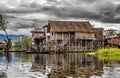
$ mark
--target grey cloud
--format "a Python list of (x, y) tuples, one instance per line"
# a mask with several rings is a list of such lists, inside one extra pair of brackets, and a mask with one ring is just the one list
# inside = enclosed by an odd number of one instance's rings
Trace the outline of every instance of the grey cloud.
[(14, 13), (12, 14), (19, 13), (28, 13), (26, 14), (31, 13), (37, 13), (35, 12), (39, 13), (37, 12), (41, 10), (37, 9), (31, 9), (23, 8), (11, 9), (6, 9), (2, 8), (2, 10), (0, 7), (0, 13), (4, 14), (5, 13), (11, 13), (9, 14)]
[(115, 12), (120, 13), (120, 4), (118, 5), (117, 6), (115, 10)]
[[(96, 8), (92, 10), (95, 11), (93, 12), (92, 13), (91, 9), (87, 8), (90, 10), (88, 11), (89, 10), (84, 11), (86, 10), (79, 11), (81, 10), (77, 11), (79, 12), (72, 10), (73, 11), (69, 13), (73, 14), (73, 18), (75, 14), (76, 16), (78, 13), (78, 17), (81, 18), (86, 18), (95, 20), (108, 23), (119, 23), (120, 19), (119, 21), (120, 18), (113, 18), (117, 15), (115, 14), (119, 14), (120, 12), (118, 12), (118, 7), (120, 6), (112, 4), (110, 3), (111, 4), (107, 3), (103, 5), (102, 4), (98, 4), (102, 6), (97, 7), (98, 3), (96, 3)], [(82, 16), (79, 16), (80, 15)]]
[[(73, 18), (79, 19), (81, 18), (85, 18), (89, 20), (89, 19), (94, 20), (95, 20), (108, 23), (119, 23), (119, 18), (113, 18), (117, 15), (115, 14), (119, 14), (119, 5), (116, 5), (111, 2), (106, 1), (102, 0), (101, 1), (95, 0), (76, 0), (76, 5), (78, 6), (71, 5), (71, 6), (69, 5), (68, 7), (69, 1), (67, 4), (66, 0), (62, 0), (64, 5), (65, 6), (59, 7), (58, 8), (56, 4), (56, 8), (54, 5), (48, 6), (43, 6), (39, 11), (47, 14), (56, 16), (57, 17), (66, 19)], [(61, 3), (59, 4), (57, 5), (62, 5), (61, 2), (60, 1), (52, 0), (51, 0), (52, 4), (53, 2), (57, 4), (58, 3)], [(87, 7), (82, 7), (81, 4), (85, 4), (86, 6)], [(89, 5), (88, 7), (88, 3), (91, 3), (90, 7)], [(75, 4), (74, 2), (73, 4)], [(92, 6), (92, 10), (91, 8)], [(105, 2), (102, 2), (103, 1)]]
[[(65, 19), (82, 19), (93, 20), (104, 23), (112, 23), (117, 24), (115, 23), (120, 23), (120, 4), (114, 4), (115, 1), (120, 1), (118, 0), (85, 0), (70, 0), (72, 1), (64, 0), (45, 0), (48, 1), (44, 4), (37, 3), (36, 0), (31, 0), (33, 1), (29, 3), (25, 0), (21, 0), (19, 4), (20, 5), (15, 6), (15, 8), (9, 8), (2, 6), (0, 6), (0, 14), (4, 15), (4, 18), (9, 22), (8, 24), (8, 28), (11, 29), (16, 29), (14, 30), (21, 28), (28, 28), (41, 27), (47, 23), (46, 17), (40, 18), (36, 18), (34, 19), (26, 16), (30, 14), (32, 15), (33, 14), (35, 15), (37, 13), (43, 14), (47, 16), (49, 20), (52, 20), (52, 17), (56, 17), (55, 18), (54, 20)], [(27, 18), (23, 18), (23, 16), (25, 17)], [(14, 4), (13, 2), (12, 4)]]
[(41, 7), (41, 5), (35, 2), (27, 3), (21, 2), (21, 5), (20, 3), (19, 7), (32, 8), (36, 8)]
[[(53, 5), (45, 6), (43, 4), (43, 6), (35, 2), (32, 2), (28, 4), (27, 3), (23, 4), (22, 3), (20, 4), (18, 9), (14, 9), (0, 10), (1, 13), (13, 13), (20, 14), (20, 13), (22, 14), (27, 13), (25, 14), (36, 13), (43, 13), (55, 16), (59, 18), (66, 18), (64, 19), (75, 18), (77, 19), (82, 18), (91, 19), (103, 22), (114, 23), (118, 23), (119, 19), (120, 18), (115, 18), (113, 17), (117, 14), (119, 14), (119, 10), (120, 8), (119, 8), (120, 6), (116, 5), (115, 5), (111, 2), (106, 1), (102, 2), (100, 2), (104, 0), (99, 1), (97, 0), (78, 0), (72, 1), (74, 2), (72, 3), (76, 5), (71, 5), (69, 4), (71, 3), (65, 0), (59, 1), (53, 0), (49, 0), (48, 3), (55, 3), (56, 5), (57, 6)], [(85, 4), (86, 6), (87, 7), (82, 7), (81, 4)], [(60, 5), (64, 5), (61, 7), (56, 7)], [(90, 3), (90, 6), (88, 6), (88, 3)], [(92, 10), (91, 8), (92, 6)]]
[(8, 22), (6, 25), (8, 29), (15, 30), (23, 28), (34, 28), (35, 26), (33, 22), (34, 21), (27, 21), (19, 19), (9, 19), (7, 20)]
[(13, 15), (14, 16), (8, 15), (3, 15), (4, 18), (7, 23), (6, 24), (7, 28), (12, 30), (16, 30), (17, 32), (17, 29), (30, 28), (40, 27), (41, 25), (41, 27), (47, 23), (47, 21), (46, 20), (32, 19), (19, 18)]
[(41, 27), (47, 23), (46, 21), (33, 20), (29, 20), (17, 19), (11, 19), (7, 20), (9, 21), (7, 24), (7, 28), (13, 30), (21, 29), (26, 28), (31, 28), (40, 27), (41, 25)]

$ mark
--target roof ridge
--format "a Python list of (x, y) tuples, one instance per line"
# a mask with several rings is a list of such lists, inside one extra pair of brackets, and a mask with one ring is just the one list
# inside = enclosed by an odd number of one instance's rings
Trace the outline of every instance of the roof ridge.
[(91, 23), (88, 21), (73, 21), (69, 20), (71, 21), (67, 20), (64, 21), (62, 20), (53, 21), (55, 20), (50, 20), (47, 22), (63, 22), (70, 23), (68, 22), (73, 23), (83, 23), (81, 22), (86, 23)]

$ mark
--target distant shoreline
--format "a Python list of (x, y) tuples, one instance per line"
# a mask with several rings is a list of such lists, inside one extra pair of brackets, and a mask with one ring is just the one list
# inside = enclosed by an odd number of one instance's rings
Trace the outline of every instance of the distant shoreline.
[[(24, 35), (19, 35), (9, 34), (8, 36), (12, 41), (12, 43), (15, 43), (17, 39), (19, 39), (23, 38)], [(5, 38), (6, 40), (6, 35), (4, 34), (0, 34), (0, 42), (2, 42)]]

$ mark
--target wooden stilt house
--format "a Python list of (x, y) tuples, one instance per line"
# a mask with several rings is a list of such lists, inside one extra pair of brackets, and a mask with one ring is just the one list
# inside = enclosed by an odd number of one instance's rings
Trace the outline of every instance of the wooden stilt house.
[[(51, 47), (54, 48), (55, 51), (59, 51), (60, 50), (65, 51), (63, 50), (68, 51), (75, 51), (92, 50), (102, 46), (103, 35), (102, 30), (103, 32), (103, 29), (93, 28), (91, 24), (89, 22), (73, 21), (49, 21), (48, 24), (48, 32), (50, 33), (50, 37)], [(96, 48), (96, 45), (100, 45), (98, 46)]]
[(45, 36), (45, 32), (44, 28), (35, 28), (32, 32), (31, 30), (32, 36), (32, 41), (33, 49), (39, 51), (44, 49), (44, 46), (46, 41)]

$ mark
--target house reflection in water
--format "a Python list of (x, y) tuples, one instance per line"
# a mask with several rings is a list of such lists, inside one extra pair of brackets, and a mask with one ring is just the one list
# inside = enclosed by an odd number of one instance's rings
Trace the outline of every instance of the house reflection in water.
[(32, 68), (32, 69), (43, 72), (43, 69), (44, 71), (46, 66), (50, 66), (52, 68), (52, 72), (50, 74), (50, 78), (66, 78), (68, 76), (72, 76), (74, 78), (78, 77), (82, 77), (83, 78), (85, 76), (87, 78), (88, 78), (92, 75), (96, 74), (97, 75), (99, 76), (103, 73), (101, 72), (103, 69), (103, 63), (97, 60), (99, 59), (96, 57), (85, 54), (38, 54), (40, 55), (36, 54), (34, 56), (34, 62)]
[[(68, 53), (60, 54), (56, 53), (52, 54), (32, 54), (16, 53), (12, 53), (10, 58), (11, 60), (9, 64), (9, 66), (6, 73), (7, 73), (8, 78), (15, 78), (17, 75), (17, 77), (21, 77), (25, 78), (26, 76), (33, 77), (34, 74), (34, 78), (36, 78), (36, 76), (42, 78), (47, 78), (47, 76), (49, 76), (48, 78), (64, 78), (68, 77), (79, 78), (77, 77), (84, 78), (120, 78), (120, 61), (115, 61), (99, 60), (97, 56), (90, 55), (82, 53)], [(5, 60), (5, 58), (1, 58), (0, 61)], [(6, 63), (4, 64), (3, 62), (3, 67), (7, 64)], [(1, 69), (2, 67), (2, 66), (0, 66)], [(14, 74), (12, 73), (13, 71), (14, 73)], [(22, 71), (24, 72), (21, 72)]]

